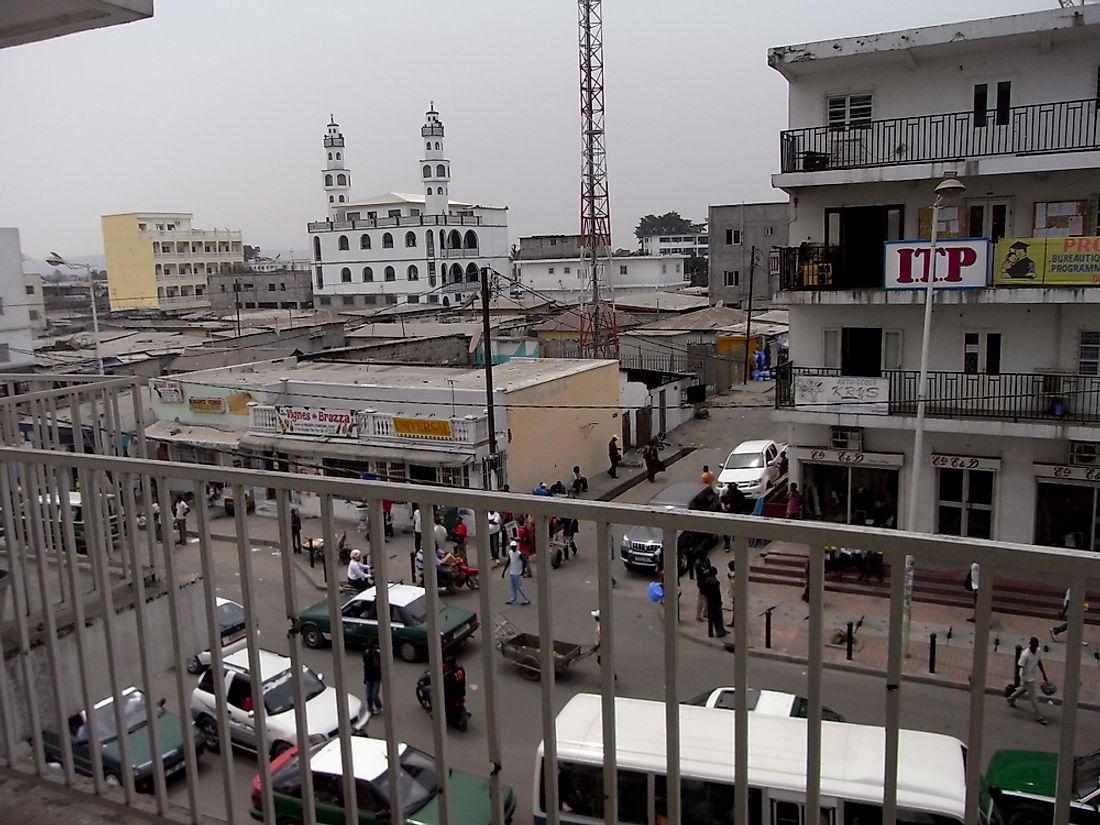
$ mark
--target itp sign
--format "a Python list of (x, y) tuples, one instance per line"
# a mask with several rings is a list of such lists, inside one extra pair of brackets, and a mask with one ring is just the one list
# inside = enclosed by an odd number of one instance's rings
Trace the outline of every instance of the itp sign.
[[(985, 239), (945, 239), (936, 243), (936, 269), (935, 289), (958, 289), (985, 288), (988, 284), (990, 242)], [(913, 289), (924, 289), (932, 269), (931, 260), (931, 244), (926, 241), (898, 241), (885, 243), (885, 267), (884, 288), (888, 290)]]

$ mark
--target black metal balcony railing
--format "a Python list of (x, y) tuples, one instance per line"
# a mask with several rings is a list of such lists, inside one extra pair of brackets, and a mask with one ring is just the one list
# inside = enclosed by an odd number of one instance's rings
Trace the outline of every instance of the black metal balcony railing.
[[(1018, 421), (1030, 420), (1087, 423), (1100, 422), (1100, 377), (1052, 373), (971, 373), (952, 371), (932, 371), (927, 374), (927, 414), (935, 417), (988, 419)], [(779, 367), (776, 374), (776, 408), (792, 409), (811, 407), (820, 411), (827, 403), (833, 412), (860, 413), (860, 403), (800, 402), (795, 389), (799, 377), (837, 377), (843, 373), (839, 368), (803, 367), (787, 363)], [(888, 381), (888, 407), (890, 415), (913, 415), (917, 409), (919, 374), (918, 370), (884, 370), (881, 377)]]
[(844, 127), (820, 126), (786, 130), (781, 133), (781, 168), (783, 173), (847, 169), (954, 160), (985, 156), (1038, 154), (1100, 149), (1100, 123), (1097, 98), (1034, 104), (984, 112), (971, 111), (893, 118)]
[(780, 248), (773, 250), (777, 257), (780, 280), (780, 290), (828, 290), (878, 288), (883, 286), (882, 244), (835, 246), (805, 243), (798, 247)]

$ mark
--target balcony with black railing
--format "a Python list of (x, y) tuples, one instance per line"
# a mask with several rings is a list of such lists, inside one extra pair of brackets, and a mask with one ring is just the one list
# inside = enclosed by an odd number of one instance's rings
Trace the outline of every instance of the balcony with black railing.
[(989, 110), (920, 115), (868, 121), (859, 124), (815, 126), (781, 131), (781, 171), (785, 173), (867, 168), (929, 162), (957, 161), (980, 157), (1058, 153), (1100, 150), (1100, 121), (1097, 98), (1078, 100), (1043, 103)]
[(883, 288), (882, 244), (851, 245), (839, 246), (805, 243), (798, 247), (778, 248), (772, 251), (778, 259), (780, 290), (830, 290)]
[[(982, 419), (1003, 421), (1095, 424), (1100, 421), (1100, 377), (1056, 372), (1006, 373), (974, 373), (955, 371), (930, 371), (927, 375), (927, 416), (960, 419)], [(916, 415), (918, 400), (919, 374), (918, 370), (883, 370), (879, 377), (844, 376), (839, 368), (797, 366), (787, 362), (776, 373), (776, 408), (802, 411), (859, 414)]]

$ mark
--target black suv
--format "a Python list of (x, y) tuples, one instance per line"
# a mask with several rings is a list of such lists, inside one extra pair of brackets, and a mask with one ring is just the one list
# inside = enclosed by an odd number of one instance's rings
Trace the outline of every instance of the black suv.
[[(663, 531), (657, 527), (630, 526), (622, 537), (620, 547), (620, 556), (626, 568), (654, 570), (658, 568), (663, 549)], [(720, 510), (718, 495), (710, 485), (691, 482), (678, 482), (669, 485), (658, 492), (646, 503), (649, 507), (670, 509), (674, 508), (698, 511), (713, 512)], [(708, 548), (717, 541), (717, 535), (690, 531), (678, 531), (677, 538), (678, 571), (681, 576), (685, 573), (698, 552)]]

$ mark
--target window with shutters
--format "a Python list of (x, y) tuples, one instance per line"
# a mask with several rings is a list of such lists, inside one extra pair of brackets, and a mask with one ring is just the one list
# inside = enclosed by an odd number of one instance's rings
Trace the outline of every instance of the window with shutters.
[(832, 129), (856, 128), (869, 125), (872, 118), (872, 96), (869, 92), (861, 94), (837, 95), (827, 96), (827, 125)]

